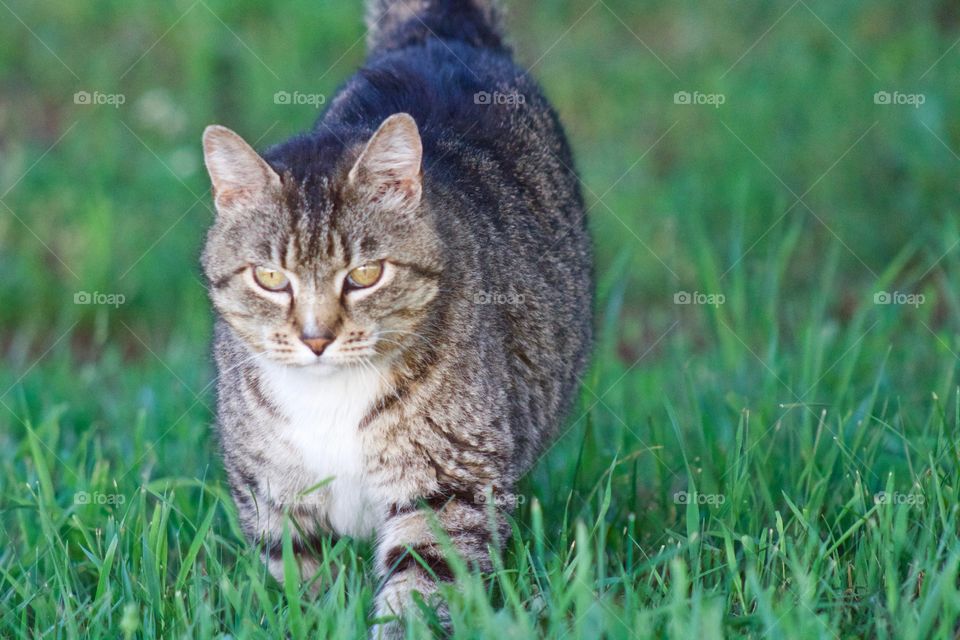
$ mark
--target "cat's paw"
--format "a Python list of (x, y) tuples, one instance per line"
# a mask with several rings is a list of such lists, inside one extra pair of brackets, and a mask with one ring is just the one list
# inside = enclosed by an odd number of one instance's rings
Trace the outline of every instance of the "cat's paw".
[(380, 623), (373, 625), (370, 629), (369, 640), (402, 640), (405, 636), (405, 629), (403, 623), (399, 620), (393, 620), (388, 622)]
[[(442, 626), (448, 627), (449, 615), (447, 605), (438, 592), (436, 582), (417, 567), (395, 573), (383, 586), (376, 598), (376, 611), (378, 618), (389, 620), (371, 627), (370, 639), (392, 640), (405, 637), (404, 616), (423, 616), (421, 609), (424, 605), (433, 609), (433, 614), (426, 616), (439, 621)], [(390, 621), (391, 615), (396, 617)]]

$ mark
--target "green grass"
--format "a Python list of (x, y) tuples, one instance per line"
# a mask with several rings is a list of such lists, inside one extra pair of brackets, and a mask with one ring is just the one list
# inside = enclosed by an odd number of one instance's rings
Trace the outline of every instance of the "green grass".
[[(598, 342), (594, 363), (564, 434), (523, 481), (513, 536), (489, 577), (463, 574), (448, 595), (457, 638), (954, 637), (960, 621), (958, 511), (960, 484), (960, 234), (958, 230), (960, 15), (950, 2), (831, 2), (540, 0), (508, 3), (518, 58), (533, 68), (566, 121), (578, 157), (597, 247)], [(315, 108), (273, 104), (276, 90), (329, 93), (363, 61), (359, 2), (43, 2), (5, 0), (0, 5), (0, 609), (0, 637), (365, 637), (375, 588), (368, 544), (343, 539), (327, 551), (319, 599), (271, 580), (239, 531), (211, 431), (210, 315), (196, 260), (211, 207), (198, 146), (203, 125), (220, 121), (265, 146), (310, 125)], [(120, 108), (74, 104), (76, 90), (125, 95)], [(724, 94), (721, 108), (674, 104), (677, 91)], [(874, 104), (877, 90), (925, 96), (921, 107)], [(73, 304), (79, 291), (123, 295), (120, 306)], [(716, 306), (673, 304), (681, 291), (724, 296)], [(921, 305), (874, 304), (881, 291), (923, 296)], [(426, 633), (413, 621), (410, 638)]]

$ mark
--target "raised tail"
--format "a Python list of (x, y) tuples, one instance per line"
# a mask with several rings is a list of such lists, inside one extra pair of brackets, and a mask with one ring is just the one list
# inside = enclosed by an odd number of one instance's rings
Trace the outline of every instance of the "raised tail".
[(368, 50), (371, 55), (422, 43), (431, 38), (461, 41), (480, 48), (505, 49), (500, 23), (500, 13), (496, 0), (366, 0), (366, 18), (368, 30)]

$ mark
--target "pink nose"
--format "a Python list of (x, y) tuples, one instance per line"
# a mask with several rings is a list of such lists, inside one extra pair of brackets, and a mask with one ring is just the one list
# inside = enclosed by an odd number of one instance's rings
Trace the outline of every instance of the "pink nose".
[(333, 339), (321, 337), (301, 337), (302, 342), (312, 350), (317, 356), (321, 355), (329, 344), (333, 342)]

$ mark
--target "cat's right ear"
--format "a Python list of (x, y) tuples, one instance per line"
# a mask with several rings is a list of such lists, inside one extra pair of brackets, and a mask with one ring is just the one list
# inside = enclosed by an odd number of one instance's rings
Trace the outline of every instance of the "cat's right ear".
[(211, 125), (206, 128), (203, 135), (203, 147), (205, 163), (212, 183), (215, 202), (218, 211), (229, 209), (248, 201), (253, 202), (259, 199), (264, 193), (277, 190), (280, 186), (280, 177), (254, 149), (236, 133), (225, 127), (218, 125)]

